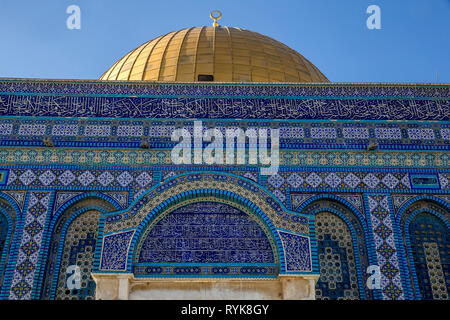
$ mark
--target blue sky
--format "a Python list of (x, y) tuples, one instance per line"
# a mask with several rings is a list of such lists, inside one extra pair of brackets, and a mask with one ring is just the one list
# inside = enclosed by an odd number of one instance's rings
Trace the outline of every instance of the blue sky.
[[(210, 25), (209, 11), (221, 10), (223, 14), (220, 24), (248, 29), (273, 37), (301, 53), (312, 62), (333, 82), (412, 82), (425, 83), (436, 81), (450, 83), (450, 0), (289, 0), (263, 1), (247, 0), (209, 1), (201, 0), (129, 0), (125, 1), (99, 0), (42, 0), (38, 1), (10, 0), (0, 0), (0, 77), (46, 78), (61, 79), (96, 79), (118, 59), (135, 47), (162, 34), (187, 27)], [(73, 3), (81, 8), (81, 30), (66, 29), (66, 8)], [(366, 27), (367, 7), (373, 4), (381, 8), (381, 30), (370, 30)]]

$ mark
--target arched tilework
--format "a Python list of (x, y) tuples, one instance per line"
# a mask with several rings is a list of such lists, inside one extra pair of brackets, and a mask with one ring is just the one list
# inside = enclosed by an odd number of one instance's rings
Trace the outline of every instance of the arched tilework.
[[(70, 224), (67, 228), (59, 271), (56, 294), (54, 299), (72, 299), (91, 300), (95, 298), (95, 283), (90, 274), (92, 270), (93, 257), (95, 250), (95, 246), (98, 234), (99, 211), (91, 210), (81, 214), (74, 220)], [(64, 272), (72, 265), (76, 265), (79, 269), (81, 277), (80, 282), (80, 288), (75, 288), (71, 290), (66, 286), (70, 276), (74, 276), (74, 272), (68, 273)]]
[(8, 233), (8, 222), (6, 216), (2, 214), (0, 214), (0, 254), (2, 253), (4, 248), (5, 248), (5, 244)]
[(197, 194), (201, 194), (209, 190), (216, 190), (220, 199), (226, 197), (230, 194), (238, 195), (245, 202), (251, 201), (255, 206), (259, 207), (275, 226), (281, 228), (304, 234), (308, 234), (308, 219), (287, 211), (283, 205), (270, 193), (259, 185), (248, 179), (233, 174), (212, 172), (189, 172), (170, 178), (160, 185), (154, 187), (136, 201), (130, 210), (126, 210), (109, 215), (106, 219), (105, 224), (105, 233), (115, 232), (119, 230), (130, 229), (146, 216), (151, 211), (157, 207), (166, 206), (168, 198), (174, 195), (187, 192), (190, 196)]
[(149, 225), (143, 234), (135, 252), (133, 273), (137, 276), (178, 276), (276, 276), (279, 272), (279, 258), (276, 252), (277, 246), (269, 234), (270, 232), (257, 216), (248, 212), (245, 208), (239, 204), (210, 197), (193, 199), (176, 205), (162, 214)]
[[(117, 207), (103, 199), (93, 198), (87, 198), (70, 206), (61, 215), (53, 230), (43, 284), (41, 298), (46, 299), (93, 299), (95, 296), (95, 283), (90, 275), (92, 268), (99, 226), (99, 220), (100, 214), (117, 210)], [(67, 279), (74, 273), (66, 273), (67, 269), (69, 265), (76, 265), (80, 268), (81, 284), (81, 289), (76, 289), (68, 290), (67, 285)]]
[(433, 299), (448, 300), (450, 289), (450, 232), (440, 219), (429, 213), (423, 212), (414, 217), (409, 226), (409, 233), (412, 252), (416, 274), (422, 299), (429, 300)]
[(349, 228), (343, 220), (335, 214), (328, 212), (316, 213), (316, 234), (318, 246), (318, 250), (320, 277), (316, 285), (316, 299), (320, 300), (325, 299), (359, 299), (359, 294), (354, 250), (352, 242), (352, 236)]
[[(142, 234), (153, 220), (168, 210), (172, 210), (174, 205), (187, 201), (197, 201), (201, 198), (213, 198), (212, 201), (223, 202), (231, 202), (233, 206), (239, 205), (245, 208), (243, 212), (249, 212), (260, 218), (276, 244), (280, 271), (282, 273), (287, 272), (286, 265), (297, 265), (294, 272), (312, 272), (311, 264), (309, 238), (309, 220), (307, 216), (289, 211), (268, 192), (250, 180), (232, 174), (211, 172), (198, 172), (194, 173), (187, 173), (173, 177), (156, 186), (135, 201), (128, 209), (110, 214), (105, 215), (102, 219), (103, 245), (97, 249), (95, 261), (95, 272), (133, 272), (135, 249), (141, 238)], [(276, 227), (303, 235), (304, 246), (296, 248), (304, 259), (301, 269), (298, 265), (300, 261), (299, 255), (293, 255), (289, 259), (284, 256), (283, 244)]]
[(366, 237), (364, 230), (365, 221), (360, 221), (361, 214), (359, 218), (348, 208), (342, 204), (331, 199), (324, 198), (313, 201), (302, 209), (302, 213), (311, 215), (312, 220), (315, 226), (320, 277), (316, 285), (316, 299), (373, 299), (373, 293), (365, 285), (367, 278), (366, 270), (369, 265), (369, 260)]
[[(9, 224), (6, 215), (1, 212), (0, 213), (0, 257), (2, 257), (6, 250), (7, 252), (9, 248), (9, 244), (6, 242), (8, 237), (9, 229)], [(4, 271), (4, 266), (3, 263), (0, 267), (0, 271)], [(2, 284), (1, 282), (0, 285)]]
[[(408, 283), (411, 289), (409, 293), (409, 298), (414, 299), (443, 299), (443, 296), (449, 298), (449, 261), (448, 259), (450, 251), (449, 233), (450, 227), (450, 210), (446, 207), (444, 202), (429, 198), (420, 197), (409, 203), (398, 214), (397, 223), (406, 255), (404, 261), (409, 275), (408, 279)], [(443, 271), (441, 275), (439, 270)]]
[(4, 284), (8, 282), (5, 274), (8, 266), (8, 262), (10, 258), (10, 249), (16, 225), (17, 219), (17, 212), (19, 212), (19, 208), (15, 204), (12, 199), (8, 196), (0, 193), (0, 289), (1, 287), (0, 299), (4, 298), (7, 293), (7, 285)]

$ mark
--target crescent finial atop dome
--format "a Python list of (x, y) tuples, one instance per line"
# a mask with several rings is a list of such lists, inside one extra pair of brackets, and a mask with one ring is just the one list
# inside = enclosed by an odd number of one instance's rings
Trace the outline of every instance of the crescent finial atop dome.
[[(216, 22), (221, 19), (222, 15), (221, 11), (215, 10), (210, 13), (210, 18), (214, 21), (212, 25), (215, 27), (217, 27), (220, 25)], [(217, 14), (215, 17), (214, 14), (217, 13)]]

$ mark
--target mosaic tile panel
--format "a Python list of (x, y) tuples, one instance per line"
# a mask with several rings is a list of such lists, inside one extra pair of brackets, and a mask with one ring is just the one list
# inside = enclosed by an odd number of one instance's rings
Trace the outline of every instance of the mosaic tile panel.
[(356, 263), (350, 230), (344, 221), (334, 214), (327, 212), (323, 212), (315, 215), (316, 235), (318, 246), (318, 253), (320, 277), (316, 285), (316, 299), (321, 300), (334, 299), (359, 299), (360, 296), (358, 287), (356, 267)]
[(401, 300), (405, 299), (403, 286), (401, 280), (400, 268), (392, 221), (388, 195), (367, 195), (368, 206), (370, 214), (372, 231), (373, 232), (378, 263), (381, 271), (381, 291), (384, 299), (393, 300)]
[(415, 270), (418, 279), (421, 296), (425, 300), (448, 300), (450, 291), (450, 233), (446, 226), (434, 216), (426, 213), (421, 213), (411, 221), (409, 233), (414, 261)]
[(291, 202), (292, 210), (297, 211), (297, 210), (301, 204), (302, 204), (309, 199), (315, 196), (315, 194), (297, 194), (297, 193), (291, 195)]
[[(290, 189), (292, 193), (296, 190), (304, 188), (309, 189), (337, 189), (396, 190), (394, 189), (406, 190), (411, 188), (410, 181), (410, 173), (388, 172), (365, 172), (362, 170), (358, 172), (354, 171), (341, 171), (337, 169), (330, 172), (322, 170), (312, 171), (303, 171), (289, 172), (284, 170), (267, 178), (268, 189), (282, 202), (286, 202), (286, 190)], [(362, 201), (360, 197), (346, 195), (343, 197), (349, 197), (349, 201), (362, 210)], [(292, 199), (296, 203), (295, 197), (299, 195), (297, 195)]]
[[(285, 255), (278, 251), (280, 261), (265, 260), (258, 265), (231, 263), (226, 266), (210, 265), (188, 266), (173, 262), (163, 267), (146, 262), (134, 264), (132, 271), (138, 276), (276, 276), (281, 272), (309, 272), (312, 266), (307, 236), (323, 236), (318, 242), (319, 257), (322, 285), (320, 295), (337, 298), (372, 298), (379, 295), (365, 289), (367, 264), (379, 264), (382, 274), (382, 299), (426, 298), (448, 298), (448, 254), (444, 237), (434, 236), (438, 233), (449, 235), (435, 220), (420, 215), (411, 225), (411, 234), (405, 234), (409, 219), (420, 209), (450, 222), (448, 208), (450, 187), (449, 125), (450, 91), (448, 85), (357, 84), (291, 85), (284, 84), (142, 83), (110, 83), (93, 81), (13, 80), (3, 79), (0, 83), (0, 184), (10, 204), (0, 203), (7, 212), (20, 214), (18, 239), (4, 278), (9, 287), (2, 288), (1, 297), (13, 299), (92, 298), (95, 289), (89, 277), (91, 256), (96, 241), (97, 223), (89, 223), (84, 237), (75, 239), (76, 227), (83, 218), (69, 224), (76, 213), (94, 208), (86, 214), (98, 218), (100, 212), (111, 212), (126, 208), (134, 199), (138, 203), (124, 212), (108, 215), (105, 224), (106, 235), (103, 239), (104, 260), (94, 262), (96, 266), (111, 271), (124, 271), (127, 266), (128, 252), (134, 229), (148, 213), (173, 195), (206, 189), (216, 192), (201, 197), (205, 202), (227, 194), (235, 194), (254, 203), (269, 220)], [(192, 126), (191, 118), (208, 118), (204, 125), (218, 127), (222, 132), (227, 128), (269, 127), (280, 129), (280, 170), (276, 176), (260, 177), (258, 166), (250, 167), (220, 166), (174, 167), (170, 159), (172, 129), (182, 126)], [(70, 263), (79, 264), (84, 273), (83, 290), (68, 293), (64, 287), (66, 273), (60, 272)], [(317, 214), (316, 223), (321, 222), (320, 211), (342, 220), (332, 220), (335, 228), (310, 230), (309, 221)], [(76, 197), (85, 195), (87, 189), (112, 202), (91, 198), (83, 200), (61, 212), (60, 208)], [(200, 239), (184, 238), (180, 246), (191, 248), (180, 261), (192, 259)], [(436, 194), (429, 202), (403, 206), (423, 194)], [(304, 206), (305, 201), (325, 193), (337, 196), (332, 200), (323, 198)], [(354, 245), (350, 246), (347, 231), (340, 221), (347, 222)], [(220, 206), (230, 205), (242, 198), (226, 199)], [(414, 256), (408, 251), (406, 240), (411, 238)], [(0, 245), (4, 235), (4, 222), (0, 221)], [(50, 138), (55, 147), (45, 147), (44, 139)], [(67, 226), (70, 230), (65, 242), (61, 239)], [(378, 145), (375, 151), (366, 151), (369, 144)], [(216, 171), (216, 173), (196, 173), (191, 171)], [(55, 205), (49, 190), (54, 190)], [(173, 178), (188, 171), (192, 174)], [(356, 272), (358, 287), (353, 286)]]
[[(58, 281), (55, 299), (74, 300), (93, 300), (95, 297), (95, 290), (96, 286), (95, 282), (91, 276), (92, 267), (94, 259), (94, 255), (98, 233), (99, 214), (95, 211), (89, 211), (77, 217), (68, 227), (64, 241), (64, 246), (59, 271)], [(75, 272), (67, 273), (69, 266), (78, 266), (80, 274), (80, 287), (70, 289), (67, 284)]]
[[(242, 91), (235, 97), (231, 98), (230, 93), (225, 96), (210, 97), (206, 92), (202, 93), (199, 86), (191, 88), (196, 92), (192, 97), (186, 94), (178, 95), (172, 93), (163, 97), (158, 91), (151, 96), (124, 95), (120, 96), (107, 96), (104, 91), (100, 94), (94, 95), (79, 94), (71, 95), (57, 95), (53, 92), (43, 95), (19, 95), (12, 93), (22, 91), (19, 84), (9, 83), (9, 94), (0, 95), (0, 115), (73, 117), (138, 118), (189, 118), (204, 119), (209, 118), (218, 119), (222, 118), (261, 119), (307, 119), (404, 120), (435, 120), (448, 121), (449, 117), (445, 110), (449, 108), (449, 100), (445, 98), (435, 99), (428, 97), (417, 99), (399, 99), (369, 95), (371, 99), (362, 99), (358, 96), (354, 98), (342, 97), (329, 97), (318, 97), (316, 93), (312, 97), (296, 96), (286, 97), (278, 95), (268, 98), (266, 93), (262, 96), (243, 96)], [(280, 86), (265, 87), (266, 91), (280, 91)], [(171, 86), (176, 89), (176, 84)]]
[[(450, 125), (446, 123), (437, 123), (433, 124), (400, 122), (390, 123), (343, 121), (336, 122), (322, 121), (318, 122), (300, 121), (295, 122), (279, 121), (250, 121), (211, 120), (202, 122), (203, 135), (209, 127), (219, 130), (225, 137), (227, 130), (243, 129), (244, 133), (247, 129), (279, 129), (280, 146), (282, 150), (293, 149), (321, 149), (366, 150), (369, 143), (377, 143), (380, 150), (448, 150)], [(125, 120), (105, 119), (101, 120), (53, 118), (41, 119), (33, 117), (20, 118), (12, 117), (2, 117), (3, 133), (0, 126), (0, 146), (21, 146), (28, 147), (32, 146), (41, 147), (45, 146), (44, 139), (49, 138), (55, 146), (68, 148), (77, 147), (94, 147), (127, 148), (140, 149), (144, 141), (150, 149), (171, 149), (177, 144), (170, 139), (174, 129), (185, 128), (192, 134), (194, 121), (144, 119), (140, 120)], [(245, 144), (248, 149), (249, 142), (247, 140)]]
[(289, 232), (278, 230), (283, 246), (285, 257), (285, 267), (286, 273), (311, 272), (312, 270), (311, 254), (309, 237), (307, 237)]
[(147, 235), (140, 248), (138, 263), (151, 262), (197, 263), (274, 263), (274, 258), (271, 245), (261, 227), (248, 215), (237, 209), (225, 204), (209, 202), (199, 202), (176, 209), (154, 225)]
[[(49, 148), (24, 148), (8, 150), (0, 148), (0, 164), (11, 165), (23, 164), (42, 165), (69, 165), (84, 166), (88, 165), (125, 166), (129, 169), (131, 167), (154, 166), (165, 166), (172, 165), (170, 151), (154, 149), (142, 150), (125, 150), (95, 149), (88, 150), (67, 148), (54, 150)], [(392, 152), (314, 151), (292, 151), (280, 150), (280, 166), (313, 167), (328, 167), (333, 166), (340, 167), (344, 166), (356, 168), (364, 167), (375, 168), (397, 167), (406, 168), (440, 168), (447, 169), (450, 165), (450, 157), (447, 152)], [(223, 165), (220, 170), (235, 170), (233, 165)], [(442, 178), (449, 180), (448, 174)], [(444, 184), (448, 186), (448, 181)]]
[(396, 212), (404, 205), (410, 200), (416, 197), (418, 195), (412, 194), (395, 194), (391, 195), (393, 201), (393, 205)]
[(44, 232), (46, 216), (50, 206), (51, 192), (29, 192), (28, 207), (24, 219), (24, 226), (21, 240), (10, 291), (9, 299), (17, 300), (31, 299), (32, 290), (36, 272), (40, 250), (41, 250), (42, 238)]
[(26, 191), (14, 190), (2, 190), (2, 192), (6, 194), (12, 198), (16, 203), (20, 211), (22, 211), (24, 207), (25, 201)]
[(185, 205), (177, 208), (173, 211), (162, 216), (148, 228), (136, 250), (137, 254), (133, 269), (138, 275), (167, 275), (176, 276), (203, 275), (226, 276), (232, 275), (241, 277), (254, 276), (270, 276), (277, 275), (279, 271), (279, 264), (275, 261), (273, 244), (268, 240), (265, 232), (255, 219), (241, 210), (224, 203), (201, 201)]
[(9, 281), (12, 277), (14, 270), (14, 266), (10, 261), (11, 256), (15, 256), (16, 250), (12, 249), (17, 245), (12, 240), (16, 233), (17, 221), (20, 210), (17, 205), (14, 205), (14, 200), (10, 200), (0, 193), (0, 208), (2, 212), (0, 214), (0, 276), (0, 299), (6, 299), (9, 295)]
[[(85, 273), (90, 271), (92, 261), (91, 256), (94, 252), (92, 248), (93, 240), (97, 241), (96, 234), (98, 234), (98, 220), (101, 212), (111, 212), (118, 209), (110, 203), (97, 197), (90, 196), (82, 198), (77, 202), (68, 207), (57, 216), (52, 215), (52, 223), (50, 227), (51, 232), (48, 234), (47, 253), (42, 266), (40, 299), (54, 299), (57, 295), (61, 298), (66, 299), (72, 299), (89, 298), (96, 286), (89, 280)], [(71, 291), (67, 292), (67, 287), (62, 279), (65, 275), (69, 262), (79, 265), (82, 276), (82, 282), (86, 286), (75, 292)], [(86, 267), (89, 271), (83, 271)]]
[(260, 187), (240, 178), (220, 173), (206, 172), (186, 174), (166, 181), (156, 188), (152, 189), (135, 204), (128, 212), (115, 214), (107, 217), (105, 227), (105, 232), (112, 232), (137, 226), (144, 217), (161, 203), (175, 195), (196, 190), (200, 193), (201, 190), (220, 190), (220, 192), (227, 192), (237, 194), (251, 201), (267, 215), (275, 226), (281, 228), (304, 234), (309, 234), (308, 219), (300, 215), (288, 212), (276, 201)]
[(127, 262), (129, 245), (131, 240), (134, 233), (134, 229), (130, 231), (128, 231), (106, 236), (103, 238), (102, 251), (102, 258), (100, 268), (101, 271), (125, 271), (127, 268)]
[[(5, 243), (8, 235), (8, 227), (9, 227), (7, 219), (5, 215), (1, 213), (0, 214), (0, 259), (3, 255), (4, 251), (9, 249), (9, 244)], [(2, 264), (0, 267), (0, 274), (2, 274), (4, 270), (4, 266)]]
[[(301, 213), (310, 215), (316, 222), (314, 222), (315, 230), (315, 238), (318, 242), (317, 246), (320, 251), (320, 241), (329, 238), (325, 233), (322, 240), (317, 232), (317, 228), (320, 227), (322, 231), (329, 231), (330, 239), (328, 248), (333, 248), (330, 245), (337, 241), (337, 244), (348, 248), (352, 248), (351, 252), (354, 258), (352, 266), (356, 271), (356, 280), (358, 287), (358, 296), (356, 299), (374, 299), (377, 295), (365, 285), (367, 281), (368, 274), (366, 272), (368, 266), (373, 264), (376, 260), (371, 249), (371, 240), (369, 236), (369, 229), (366, 217), (366, 210), (358, 211), (355, 205), (353, 208), (349, 206), (350, 202), (346, 204), (345, 200), (332, 194), (318, 197), (313, 201), (300, 210)], [(333, 291), (326, 291), (326, 286), (322, 285), (325, 289), (322, 293), (327, 292), (334, 295), (341, 294), (341, 298), (350, 299), (355, 299), (354, 293), (348, 293)], [(322, 217), (334, 217), (329, 221), (321, 221), (320, 214), (326, 214)], [(361, 196), (356, 194), (348, 194), (348, 197), (353, 197), (361, 199)], [(322, 225), (317, 225), (317, 218)], [(345, 235), (350, 232), (350, 239)], [(331, 252), (338, 252), (337, 247)], [(341, 242), (346, 239), (352, 242)], [(320, 260), (319, 262), (318, 271), (320, 271)], [(345, 226), (341, 222), (345, 222)], [(336, 228), (339, 224), (340, 228)], [(331, 232), (334, 230), (338, 232)]]
[(84, 170), (80, 168), (66, 169), (55, 168), (49, 169), (21, 168), (23, 169), (10, 169), (7, 186), (42, 187), (53, 187), (72, 188), (76, 187), (83, 188), (133, 188), (138, 189), (152, 186), (153, 179), (152, 172), (145, 170), (114, 170), (90, 169)]
[(23, 79), (1, 79), (0, 84), (0, 92), (18, 93), (23, 92), (44, 93), (108, 94), (132, 95), (212, 95), (219, 97), (223, 95), (254, 96), (292, 96), (309, 97), (313, 96), (334, 97), (398, 97), (410, 98), (423, 97), (450, 97), (450, 91), (445, 84), (416, 84), (412, 85), (402, 84), (358, 84), (354, 83), (348, 84), (283, 84), (259, 85), (255, 83), (236, 83), (224, 84), (196, 82), (192, 83), (180, 82), (172, 83), (156, 82), (152, 83), (132, 82), (109, 82), (94, 80), (72, 80), (68, 81)]

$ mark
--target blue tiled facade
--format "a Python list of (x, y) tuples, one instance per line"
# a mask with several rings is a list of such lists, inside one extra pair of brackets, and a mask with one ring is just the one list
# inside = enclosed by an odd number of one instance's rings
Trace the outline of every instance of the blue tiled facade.
[(414, 267), (417, 275), (422, 299), (430, 300), (435, 299), (448, 299), (448, 293), (450, 289), (450, 283), (449, 279), (450, 273), (450, 263), (449, 259), (450, 253), (450, 249), (449, 245), (450, 239), (450, 235), (445, 225), (436, 217), (429, 213), (425, 213), (414, 218), (410, 225), (409, 233), (411, 241), (411, 248), (413, 253)]
[[(0, 79), (0, 191), (1, 299), (94, 299), (95, 285), (90, 273), (132, 273), (137, 278), (165, 277), (199, 278), (203, 277), (269, 279), (282, 275), (320, 275), (316, 288), (316, 297), (322, 299), (448, 299), (449, 289), (450, 163), (450, 87), (446, 85), (336, 84), (257, 84), (145, 83)], [(260, 165), (174, 165), (171, 160), (171, 134), (177, 127), (193, 131), (193, 120), (202, 119), (204, 128), (265, 128), (280, 129), (280, 166), (277, 174), (266, 176), (260, 173)], [(78, 266), (81, 273), (81, 289), (68, 289), (69, 266)], [(380, 268), (380, 287), (371, 289), (367, 286), (369, 265)]]

